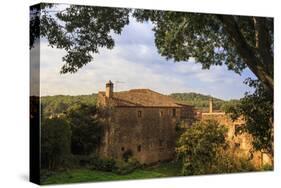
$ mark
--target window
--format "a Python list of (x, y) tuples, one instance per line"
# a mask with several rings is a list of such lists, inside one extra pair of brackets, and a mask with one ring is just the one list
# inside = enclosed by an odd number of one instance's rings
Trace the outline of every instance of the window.
[(163, 144), (163, 140), (159, 140), (159, 145), (161, 148)]
[(123, 148), (122, 146), (121, 151), (124, 151), (124, 147)]
[(137, 150), (139, 152), (141, 152), (141, 145), (138, 145)]
[(163, 117), (164, 113), (163, 111), (160, 111), (160, 117)]
[(139, 110), (138, 112), (138, 116), (139, 118), (142, 117), (142, 111)]
[(176, 115), (176, 109), (173, 109), (172, 112), (172, 116), (175, 117)]

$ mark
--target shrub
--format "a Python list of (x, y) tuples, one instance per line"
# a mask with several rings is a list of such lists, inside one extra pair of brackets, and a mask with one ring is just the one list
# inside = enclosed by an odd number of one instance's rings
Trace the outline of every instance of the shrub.
[(273, 169), (273, 165), (267, 164), (266, 164), (262, 166), (261, 169), (263, 171), (272, 171)]
[(110, 172), (115, 170), (116, 169), (116, 165), (114, 160), (112, 159), (101, 159), (95, 155), (94, 155), (89, 158), (89, 164), (91, 169), (94, 170), (98, 170)]
[(177, 152), (180, 159), (182, 159), (183, 166), (182, 171), (183, 175), (196, 175), (205, 174), (224, 173), (243, 172), (254, 171), (255, 169), (249, 160), (244, 158), (238, 157), (229, 150), (228, 149), (228, 144), (225, 139), (225, 135), (227, 131), (224, 126), (220, 125), (215, 121), (196, 122), (192, 127), (188, 128), (181, 136), (178, 143)]
[(215, 164), (214, 162), (213, 168), (212, 168), (210, 173), (227, 173), (244, 172), (248, 172), (256, 170), (252, 163), (247, 159), (242, 157), (238, 157), (231, 153), (227, 151), (222, 151), (218, 157), (218, 159)]
[(69, 162), (65, 159), (71, 154), (70, 151), (71, 128), (71, 127), (64, 119), (58, 118), (54, 118), (52, 119), (43, 119), (41, 125), (42, 136), (41, 141), (41, 167), (46, 169), (52, 169), (65, 168), (65, 165)]
[(183, 175), (193, 175), (206, 174), (211, 173), (213, 166), (218, 158), (219, 153), (217, 152), (222, 149), (228, 146), (225, 139), (225, 135), (227, 131), (225, 127), (220, 125), (215, 121), (202, 121), (195, 123), (182, 134), (179, 140), (177, 149), (176, 150), (178, 154), (179, 158), (181, 158), (183, 162)]
[(123, 160), (119, 161), (116, 162), (116, 168), (115, 172), (118, 174), (123, 175), (128, 174), (132, 172), (136, 169), (140, 167), (141, 167), (141, 165), (137, 160), (133, 158), (129, 158), (127, 161), (127, 162)]

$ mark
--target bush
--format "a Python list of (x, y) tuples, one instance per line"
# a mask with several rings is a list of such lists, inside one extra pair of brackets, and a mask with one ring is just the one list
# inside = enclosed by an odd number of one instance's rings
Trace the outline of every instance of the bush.
[(136, 169), (140, 167), (141, 167), (141, 165), (137, 160), (133, 158), (129, 158), (127, 161), (127, 162), (123, 160), (119, 161), (116, 162), (116, 168), (115, 172), (118, 174), (123, 175), (128, 174), (132, 172)]
[(183, 175), (194, 175), (207, 174), (212, 173), (212, 169), (217, 160), (219, 155), (218, 151), (223, 150), (227, 145), (225, 138), (225, 134), (227, 133), (227, 129), (223, 126), (219, 125), (217, 121), (204, 121), (200, 122), (196, 122), (182, 134), (179, 140), (177, 150), (178, 156), (183, 162)]
[(91, 169), (94, 170), (99, 170), (103, 171), (110, 172), (114, 171), (116, 168), (115, 161), (112, 159), (100, 159), (98, 156), (94, 155), (89, 158), (89, 164)]
[(229, 173), (242, 172), (246, 172), (255, 171), (256, 170), (252, 163), (248, 160), (247, 159), (242, 157), (238, 157), (232, 154), (227, 151), (222, 151), (218, 157), (218, 160), (214, 163), (213, 167), (210, 172), (211, 173)]
[(267, 164), (266, 164), (262, 166), (261, 169), (263, 171), (272, 171), (273, 169), (273, 165)]
[(71, 127), (70, 126), (64, 119), (58, 118), (54, 118), (52, 119), (43, 119), (41, 125), (42, 138), (41, 139), (41, 167), (45, 169), (52, 169), (52, 170), (61, 168), (65, 168), (68, 162), (67, 159), (71, 154), (70, 151)]
[(227, 131), (224, 126), (220, 125), (215, 121), (196, 122), (191, 128), (189, 128), (182, 134), (178, 143), (177, 152), (180, 159), (182, 159), (183, 166), (182, 171), (183, 175), (192, 175), (209, 174), (222, 173), (245, 172), (252, 171), (256, 170), (249, 160), (237, 156), (227, 149), (229, 145), (225, 139), (225, 135)]

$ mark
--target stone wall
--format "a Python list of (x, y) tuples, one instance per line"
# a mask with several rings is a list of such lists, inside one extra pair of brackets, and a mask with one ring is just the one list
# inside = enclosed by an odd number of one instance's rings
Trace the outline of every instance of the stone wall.
[(235, 155), (250, 160), (255, 167), (260, 168), (262, 165), (267, 164), (271, 164), (271, 162), (270, 158), (267, 154), (256, 151), (253, 151), (252, 142), (252, 138), (250, 134), (244, 133), (240, 134), (239, 132), (239, 128), (244, 125), (245, 121), (241, 118), (233, 122), (229, 116), (223, 112), (218, 112), (220, 113), (202, 113), (201, 115), (201, 119), (204, 120), (211, 120), (209, 119), (215, 120), (219, 122), (219, 124), (226, 126), (228, 129), (227, 135), (226, 139), (229, 141), (230, 147), (230, 148)]
[(175, 152), (176, 133), (175, 130), (176, 123), (180, 120), (180, 108), (158, 107), (113, 107), (111, 111), (106, 128), (104, 139), (101, 146), (100, 152), (102, 156), (121, 160), (123, 155), (127, 150), (131, 150), (134, 158), (136, 158), (140, 163), (147, 164), (173, 159)]

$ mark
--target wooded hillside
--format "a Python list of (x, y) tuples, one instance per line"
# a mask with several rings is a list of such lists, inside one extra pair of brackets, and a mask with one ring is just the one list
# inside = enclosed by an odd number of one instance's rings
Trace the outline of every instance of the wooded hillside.
[[(57, 114), (64, 113), (69, 107), (74, 105), (75, 104), (80, 104), (95, 105), (96, 103), (97, 98), (97, 94), (93, 94), (89, 95), (83, 95), (73, 96), (65, 95), (47, 96), (41, 97), (42, 104), (42, 108), (44, 113), (44, 115), (49, 116), (53, 114)], [(173, 93), (169, 95), (171, 97), (177, 101), (181, 103), (192, 105), (197, 109), (204, 111), (208, 111), (209, 104), (209, 100), (210, 96), (192, 92), (190, 93)], [(235, 100), (225, 101), (221, 99), (213, 97), (213, 109), (218, 111), (219, 110), (224, 110), (225, 106), (236, 101), (236, 102), (239, 100)]]

